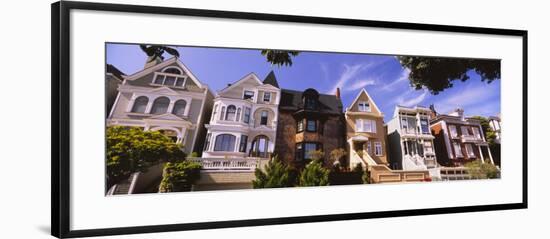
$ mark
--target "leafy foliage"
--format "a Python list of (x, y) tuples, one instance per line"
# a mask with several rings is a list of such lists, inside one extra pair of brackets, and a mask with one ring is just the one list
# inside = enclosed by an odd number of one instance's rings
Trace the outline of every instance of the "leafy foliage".
[(107, 183), (109, 187), (123, 179), (128, 178), (133, 172), (142, 172), (151, 166), (163, 162), (167, 162), (185, 158), (185, 154), (180, 149), (181, 145), (177, 144), (159, 132), (155, 131), (145, 131), (136, 127), (125, 127), (116, 126), (107, 128), (106, 137), (106, 163)]
[(200, 179), (200, 174), (201, 166), (199, 163), (193, 162), (187, 160), (183, 160), (178, 162), (169, 162), (164, 165), (163, 173), (163, 177), (159, 187), (159, 192), (175, 192), (190, 191), (192, 186), (196, 181)]
[(490, 163), (484, 163), (480, 161), (482, 160), (475, 160), (477, 161), (470, 162), (465, 165), (467, 169), (468, 174), (474, 179), (490, 179), (499, 177), (499, 172), (498, 168), (494, 165)]
[(293, 62), (292, 61), (292, 57), (299, 55), (299, 52), (297, 51), (274, 50), (273, 50), (266, 49), (262, 50), (261, 49), (261, 54), (266, 57), (267, 62), (269, 62), (273, 65), (282, 66), (292, 66)]
[(330, 153), (330, 165), (334, 167), (336, 163), (337, 164), (339, 165), (341, 164), (340, 160), (345, 156), (347, 155), (347, 153), (345, 149), (341, 148), (339, 148), (332, 150)]
[(144, 44), (140, 45), (140, 49), (144, 52), (145, 52), (148, 57), (147, 63), (148, 62), (150, 62), (158, 58), (161, 60), (164, 60), (163, 54), (166, 52), (176, 57), (177, 58), (179, 58), (179, 53), (177, 49), (161, 45), (142, 45)]
[(480, 116), (474, 116), (470, 118), (473, 118), (479, 120), (484, 134), (487, 142), (488, 142), (490, 146), (491, 146), (497, 143), (495, 141), (496, 139), (496, 134), (490, 126), (489, 121), (487, 118)]
[(289, 187), (293, 186), (294, 182), (293, 177), (293, 172), (288, 166), (284, 164), (279, 160), (277, 156), (274, 156), (267, 164), (264, 171), (258, 168), (255, 171), (256, 179), (252, 181), (253, 185), (253, 188), (274, 188)]
[(455, 80), (465, 81), (469, 79), (467, 72), (473, 70), (481, 76), (481, 80), (489, 83), (501, 77), (500, 64), (500, 60), (472, 59), (446, 58), (407, 56), (399, 56), (398, 59), (401, 65), (410, 70), (409, 77), (411, 85), (417, 89), (425, 88), (435, 95), (448, 88), (452, 87)]
[(329, 170), (323, 168), (322, 163), (318, 160), (314, 160), (308, 164), (303, 170), (300, 176), (299, 186), (325, 186), (329, 185)]

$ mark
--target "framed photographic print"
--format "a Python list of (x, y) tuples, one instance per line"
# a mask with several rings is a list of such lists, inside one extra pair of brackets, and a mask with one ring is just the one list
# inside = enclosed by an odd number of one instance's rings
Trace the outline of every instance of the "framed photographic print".
[(60, 238), (328, 221), (527, 208), (527, 31), (518, 30), (406, 23), (148, 6), (63, 1), (52, 4), (52, 235)]

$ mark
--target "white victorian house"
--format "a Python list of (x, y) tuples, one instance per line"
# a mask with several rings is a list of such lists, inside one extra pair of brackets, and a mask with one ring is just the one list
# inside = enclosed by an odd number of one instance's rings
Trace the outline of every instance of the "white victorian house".
[(107, 126), (129, 126), (140, 127), (146, 130), (157, 130), (162, 132), (178, 143), (182, 143), (184, 152), (188, 153), (201, 151), (205, 132), (202, 126), (210, 115), (213, 96), (207, 85), (201, 83), (193, 74), (179, 59), (174, 57), (164, 61), (157, 60), (146, 64), (145, 69), (125, 77), (123, 81), (118, 88), (118, 94), (111, 110), (107, 118)]
[(390, 158), (392, 169), (401, 170), (428, 170), (431, 177), (439, 177), (439, 166), (437, 162), (436, 155), (434, 148), (434, 137), (430, 129), (431, 109), (418, 106), (412, 107), (396, 106), (393, 117), (387, 124), (387, 130), (389, 146)]
[(269, 158), (274, 149), (277, 129), (278, 109), (280, 98), (280, 90), (277, 81), (273, 72), (270, 72), (262, 82), (254, 72), (247, 75), (218, 92), (214, 100), (213, 108), (210, 123), (205, 125), (208, 131), (205, 140), (202, 158), (233, 158), (237, 159), (256, 158)]

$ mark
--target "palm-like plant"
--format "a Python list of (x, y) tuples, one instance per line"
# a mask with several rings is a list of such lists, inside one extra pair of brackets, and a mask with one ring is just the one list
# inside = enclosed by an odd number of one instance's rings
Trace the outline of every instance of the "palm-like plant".
[(164, 60), (163, 54), (166, 52), (171, 55), (175, 56), (177, 59), (180, 56), (178, 50), (174, 48), (161, 45), (142, 45), (144, 44), (140, 45), (141, 50), (147, 54), (148, 58), (147, 63), (152, 61), (158, 58), (161, 60)]
[(261, 50), (261, 54), (266, 57), (267, 62), (269, 62), (273, 65), (284, 66), (284, 65), (289, 66), (291, 66), (293, 62), (292, 61), (292, 57), (297, 56), (300, 52), (296, 51), (274, 50), (263, 49), (265, 50)]

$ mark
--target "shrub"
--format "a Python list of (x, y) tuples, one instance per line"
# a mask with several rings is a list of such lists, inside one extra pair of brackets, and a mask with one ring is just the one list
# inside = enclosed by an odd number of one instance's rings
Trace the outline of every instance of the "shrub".
[(294, 183), (291, 169), (286, 165), (279, 161), (277, 156), (274, 156), (267, 164), (264, 170), (257, 168), (255, 172), (256, 179), (252, 181), (253, 188), (272, 188), (291, 187)]
[(163, 177), (161, 183), (159, 187), (159, 192), (175, 192), (190, 191), (192, 186), (196, 181), (200, 179), (200, 175), (201, 165), (198, 163), (185, 160), (178, 162), (169, 162), (164, 165), (163, 173)]
[(300, 176), (299, 186), (325, 186), (329, 185), (329, 170), (324, 168), (319, 160), (314, 160), (307, 165), (302, 172)]
[(140, 128), (134, 127), (127, 127), (115, 126), (107, 128), (106, 133), (106, 166), (107, 186), (108, 188), (122, 180), (128, 178), (133, 172), (143, 172), (151, 166), (163, 162), (168, 162), (177, 160), (181, 160), (185, 158), (185, 154), (181, 149), (181, 145), (177, 144), (161, 133), (157, 131), (144, 131)]
[(369, 184), (373, 183), (371, 181), (371, 172), (367, 169), (366, 169), (363, 174), (362, 176), (362, 180), (364, 184)]
[(470, 162), (465, 165), (467, 169), (467, 171), (471, 178), (476, 179), (489, 179), (496, 178), (499, 176), (499, 172), (498, 168), (494, 165), (490, 163), (484, 163), (479, 160), (475, 160), (477, 161)]
[(335, 149), (330, 152), (330, 166), (335, 167), (341, 164), (340, 160), (347, 154), (346, 150), (342, 148), (337, 148), (339, 149)]

